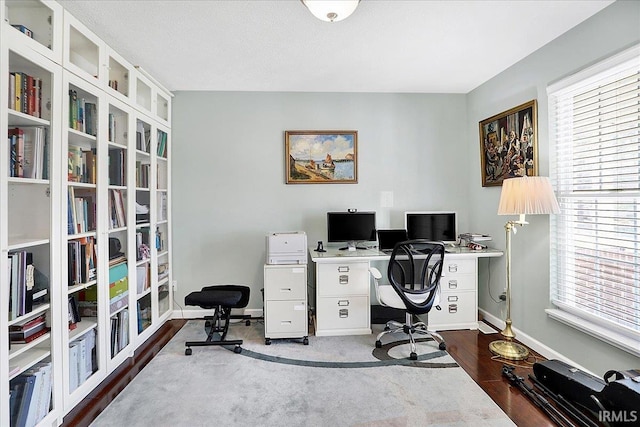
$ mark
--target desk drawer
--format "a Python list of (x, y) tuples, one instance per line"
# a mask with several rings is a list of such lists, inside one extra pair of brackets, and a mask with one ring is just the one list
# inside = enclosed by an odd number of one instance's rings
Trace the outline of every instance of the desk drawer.
[(442, 276), (440, 281), (441, 287), (442, 292), (453, 291), (458, 291), (462, 290), (475, 291), (476, 289), (476, 277), (472, 275), (452, 274)]
[(455, 329), (477, 329), (477, 312), (476, 291), (447, 292), (442, 291), (440, 303), (441, 310), (439, 311), (434, 308), (428, 313), (428, 325), (430, 329), (438, 330)]
[(462, 274), (467, 274), (476, 275), (476, 268), (477, 264), (476, 260), (472, 259), (465, 259), (447, 258), (445, 254), (445, 265), (443, 271), (443, 275)]
[(305, 300), (297, 301), (267, 301), (265, 305), (265, 338), (281, 338), (283, 334), (292, 334), (291, 337), (307, 336), (307, 316), (308, 312)]
[(317, 314), (316, 318), (318, 330), (332, 330), (347, 329), (370, 328), (369, 315), (370, 311), (369, 302), (369, 298), (365, 296), (350, 296), (348, 297), (327, 297), (319, 298), (317, 302)]
[(265, 300), (306, 300), (307, 284), (307, 280), (306, 267), (302, 266), (289, 266), (285, 267), (277, 266), (265, 266), (264, 275)]
[(369, 294), (369, 281), (368, 262), (348, 262), (344, 263), (317, 264), (317, 287), (319, 296), (365, 294)]

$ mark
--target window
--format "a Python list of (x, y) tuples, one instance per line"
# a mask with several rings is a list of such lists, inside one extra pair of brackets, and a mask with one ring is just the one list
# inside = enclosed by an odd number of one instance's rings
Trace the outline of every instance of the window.
[(554, 308), (547, 311), (551, 316), (640, 356), (640, 46), (637, 46), (548, 87), (550, 132), (551, 176), (562, 212), (551, 218), (551, 300)]

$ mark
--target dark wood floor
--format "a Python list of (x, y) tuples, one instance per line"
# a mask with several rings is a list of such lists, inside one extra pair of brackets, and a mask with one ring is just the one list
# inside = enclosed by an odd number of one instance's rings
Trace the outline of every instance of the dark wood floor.
[[(550, 419), (524, 395), (515, 387), (511, 386), (508, 380), (502, 376), (502, 363), (492, 360), (488, 347), (491, 341), (499, 339), (499, 335), (493, 334), (486, 335), (479, 331), (447, 331), (441, 333), (447, 343), (447, 349), (452, 356), (485, 392), (491, 397), (519, 427), (539, 427), (554, 426)], [(171, 320), (161, 327), (135, 354), (129, 361), (124, 363), (64, 418), (63, 426), (88, 426), (160, 350), (186, 322), (185, 320)], [(525, 378), (532, 372), (530, 363), (516, 362), (519, 366), (513, 373)]]

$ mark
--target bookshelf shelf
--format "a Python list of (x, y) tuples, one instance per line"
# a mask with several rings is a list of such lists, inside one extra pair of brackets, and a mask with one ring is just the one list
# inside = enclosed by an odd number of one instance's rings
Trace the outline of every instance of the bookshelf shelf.
[(11, 126), (50, 126), (50, 121), (17, 111), (16, 110), (8, 109), (8, 121)]
[[(35, 364), (49, 357), (51, 353), (48, 347), (39, 347), (36, 345), (31, 347), (29, 352), (23, 351), (19, 353), (17, 352), (10, 355), (10, 362), (11, 366), (16, 366), (20, 369), (12, 374), (10, 378), (11, 380)], [(42, 341), (46, 341), (47, 337)]]
[[(52, 381), (44, 396), (50, 403), (36, 425), (60, 426), (66, 414), (121, 364), (170, 317), (173, 295), (170, 291), (171, 275), (170, 169), (171, 165), (171, 94), (146, 73), (128, 62), (54, 0), (0, 0), (0, 98), (16, 102), (0, 102), (0, 130), (9, 137), (0, 139), (0, 152), (7, 161), (0, 163), (0, 251), (6, 255), (0, 258), (0, 276), (0, 331), (14, 338), (0, 340), (0, 397), (0, 425), (14, 425), (9, 396), (35, 371), (50, 370)], [(36, 302), (22, 306), (14, 296), (26, 289), (27, 274), (21, 271), (27, 265), (34, 270)], [(109, 252), (117, 247), (123, 262), (118, 278), (114, 278)], [(36, 141), (34, 162), (21, 162), (21, 147), (32, 149), (27, 139)], [(118, 301), (112, 293), (114, 282), (127, 289), (126, 296)], [(44, 331), (43, 314), (49, 331), (36, 338), (26, 334)], [(46, 287), (46, 304), (39, 303)], [(112, 208), (117, 209), (117, 221), (113, 222)], [(16, 341), (32, 338), (26, 345)]]
[(9, 355), (9, 359), (12, 360), (19, 356), (23, 356), (23, 360), (33, 360), (36, 355), (32, 354), (32, 349), (37, 349), (38, 352), (41, 352), (45, 348), (44, 343), (48, 343), (50, 341), (51, 333), (47, 333), (37, 338), (31, 342), (25, 344), (13, 343), (10, 350)]

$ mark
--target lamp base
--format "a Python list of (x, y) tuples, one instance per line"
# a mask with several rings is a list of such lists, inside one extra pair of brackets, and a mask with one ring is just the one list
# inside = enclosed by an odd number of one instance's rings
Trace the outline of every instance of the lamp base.
[(521, 344), (516, 343), (512, 341), (502, 340), (498, 340), (490, 343), (489, 346), (490, 351), (494, 354), (508, 360), (523, 360), (527, 358), (529, 354), (529, 350)]

